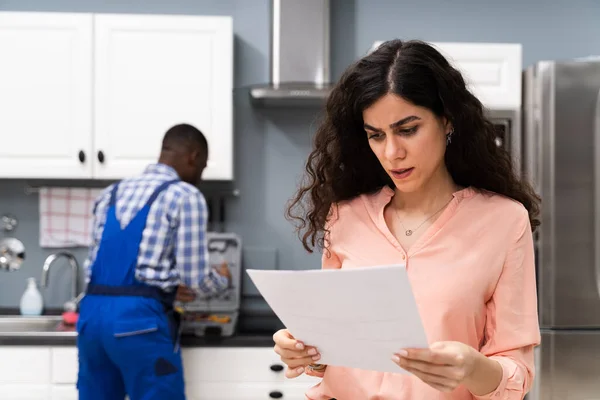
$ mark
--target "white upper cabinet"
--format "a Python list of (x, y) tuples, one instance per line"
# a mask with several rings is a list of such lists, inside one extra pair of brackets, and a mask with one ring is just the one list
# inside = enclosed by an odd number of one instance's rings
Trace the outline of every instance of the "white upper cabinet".
[[(502, 109), (511, 110), (520, 108), (522, 101), (521, 95), (522, 85), (522, 45), (517, 43), (465, 43), (443, 42), (431, 42), (463, 75), (468, 86), (472, 93), (489, 109)], [(373, 49), (378, 46), (383, 42), (375, 42)]]
[(233, 180), (233, 129), (232, 100), (233, 78), (233, 31), (231, 17), (180, 16), (170, 15), (28, 13), (0, 12), (0, 111), (0, 138), (3, 144), (0, 149), (0, 178), (77, 178), (120, 179), (140, 173), (147, 164), (157, 161), (163, 135), (171, 126), (181, 123), (191, 123), (204, 133), (209, 143), (209, 162), (202, 178), (208, 180)]
[(457, 69), (461, 71), (472, 93), (489, 109), (517, 109), (521, 107), (522, 97), (521, 93), (522, 85), (522, 46), (518, 44), (488, 43), (431, 43), (438, 48)]
[(84, 178), (92, 176), (92, 169), (90, 141), (92, 131), (92, 14), (35, 13), (0, 12), (0, 132), (0, 177), (9, 178), (25, 177), (48, 178)]
[(94, 149), (100, 157), (95, 165), (95, 177), (112, 179), (137, 174), (149, 163), (156, 161), (164, 133), (174, 124), (187, 123), (194, 125), (204, 133), (209, 143), (209, 161), (203, 177), (207, 179), (229, 180), (233, 178), (232, 92), (233, 42), (231, 17), (219, 17), (129, 15), (95, 15), (95, 86)]

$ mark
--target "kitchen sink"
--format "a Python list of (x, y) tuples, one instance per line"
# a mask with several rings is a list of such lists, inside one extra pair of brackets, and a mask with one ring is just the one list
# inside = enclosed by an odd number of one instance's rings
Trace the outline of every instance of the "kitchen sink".
[(0, 316), (0, 337), (4, 337), (9, 336), (13, 337), (32, 336), (76, 336), (75, 327), (63, 325), (61, 316)]

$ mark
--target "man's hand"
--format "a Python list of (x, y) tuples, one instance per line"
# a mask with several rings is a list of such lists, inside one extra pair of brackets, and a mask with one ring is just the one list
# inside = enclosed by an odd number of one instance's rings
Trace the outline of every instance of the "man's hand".
[(177, 291), (176, 296), (176, 300), (180, 302), (190, 302), (196, 299), (196, 292), (192, 289), (184, 285), (179, 285)]
[(230, 279), (232, 278), (231, 273), (226, 262), (223, 262), (216, 270), (218, 274), (227, 278)]

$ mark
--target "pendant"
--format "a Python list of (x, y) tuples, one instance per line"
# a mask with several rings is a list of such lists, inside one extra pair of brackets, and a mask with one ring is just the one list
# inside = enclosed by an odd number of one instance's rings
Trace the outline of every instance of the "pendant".
[(406, 230), (405, 235), (407, 236), (411, 236), (413, 232), (412, 230)]

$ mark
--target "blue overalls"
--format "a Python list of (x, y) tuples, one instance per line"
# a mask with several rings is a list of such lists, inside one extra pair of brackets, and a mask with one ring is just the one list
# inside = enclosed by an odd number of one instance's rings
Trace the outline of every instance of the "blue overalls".
[(160, 185), (126, 227), (122, 229), (116, 217), (116, 196), (118, 185), (113, 186), (101, 242), (91, 270), (91, 279), (81, 304), (79, 320), (77, 326), (78, 336), (79, 366), (78, 387), (80, 400), (122, 400), (127, 394), (131, 400), (185, 400), (182, 363), (179, 345), (179, 320), (173, 309), (175, 293), (169, 294), (158, 288), (136, 280), (135, 275), (139, 248), (150, 207), (160, 193), (175, 181), (169, 181)]

